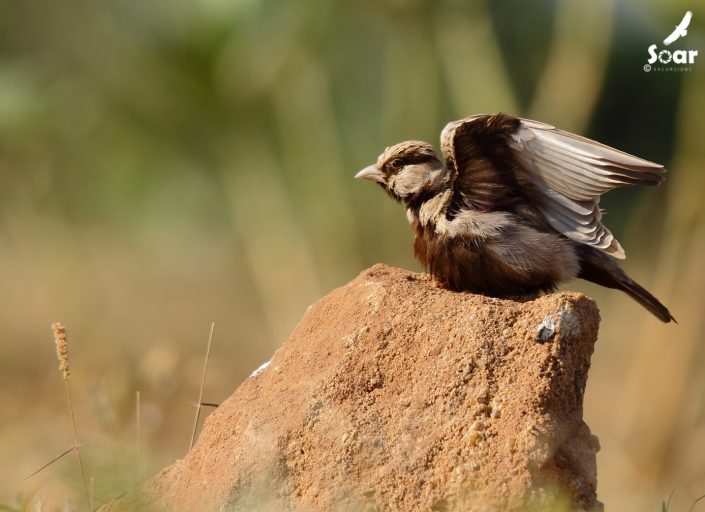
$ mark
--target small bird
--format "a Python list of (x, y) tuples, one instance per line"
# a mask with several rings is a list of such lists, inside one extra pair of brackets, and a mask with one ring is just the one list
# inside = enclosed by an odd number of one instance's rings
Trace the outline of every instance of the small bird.
[(601, 221), (602, 213), (598, 206), (601, 194), (613, 189), (635, 184), (658, 185), (664, 180), (664, 167), (543, 123), (499, 113), (492, 115), (475, 115), (447, 124), (441, 135), (441, 149), (445, 162), (441, 162), (430, 143), (412, 140), (386, 148), (375, 163), (357, 173), (354, 178), (376, 181), (394, 200), (405, 202), (408, 221), (415, 231), (414, 254), (440, 285), (453, 291), (465, 291), (499, 297), (535, 294), (554, 291), (559, 284), (578, 278), (624, 291), (663, 322), (676, 321), (668, 309), (656, 298), (627, 275), (615, 260), (626, 258), (623, 248)]
[(691, 11), (687, 11), (682, 20), (676, 27), (674, 31), (663, 41), (666, 46), (671, 44), (680, 38), (687, 36), (687, 29), (691, 21), (693, 14)]

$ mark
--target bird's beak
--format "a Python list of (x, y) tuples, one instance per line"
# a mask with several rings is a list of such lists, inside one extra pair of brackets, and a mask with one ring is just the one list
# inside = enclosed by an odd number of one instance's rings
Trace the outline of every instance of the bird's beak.
[(373, 165), (370, 165), (357, 173), (354, 177), (356, 179), (365, 179), (378, 182), (379, 183), (385, 183), (384, 174)]

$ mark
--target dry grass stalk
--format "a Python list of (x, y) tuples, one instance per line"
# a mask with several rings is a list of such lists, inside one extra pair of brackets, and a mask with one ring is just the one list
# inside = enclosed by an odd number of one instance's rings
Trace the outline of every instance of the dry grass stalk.
[(214, 328), (214, 322), (212, 322), (210, 331), (202, 376), (198, 399), (196, 403), (196, 414), (193, 427), (189, 450), (190, 452), (193, 447), (195, 441), (202, 405), (203, 392), (206, 376), (209, 357), (210, 351)]
[(22, 481), (27, 480), (36, 475), (74, 450), (76, 448), (73, 446), (71, 446), (64, 451), (27, 476), (22, 479)]
[(689, 512), (692, 512), (697, 504), (699, 502), (704, 499), (705, 499), (705, 495), (704, 495), (702, 496), (701, 496), (694, 501), (689, 510)]
[(88, 499), (89, 509), (91, 511), (93, 510), (93, 506), (94, 488), (94, 478), (92, 475), (90, 478), (90, 490)]
[(52, 326), (59, 364), (59, 368), (64, 381), (67, 400), (72, 423), (74, 440), (73, 450), (75, 451), (83, 485), (86, 499), (86, 503), (89, 511), (92, 511), (91, 499), (87, 484), (78, 441), (77, 431), (74, 411), (72, 405), (69, 383), (70, 372), (67, 337), (65, 328), (60, 322), (52, 324)]
[(142, 476), (142, 457), (141, 434), (141, 394), (139, 390), (136, 390), (136, 416), (137, 438), (137, 468), (138, 478), (141, 482)]

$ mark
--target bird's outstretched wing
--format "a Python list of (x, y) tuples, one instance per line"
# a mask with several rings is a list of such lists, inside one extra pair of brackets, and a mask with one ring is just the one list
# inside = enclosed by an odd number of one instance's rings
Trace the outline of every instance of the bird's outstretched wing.
[(691, 21), (693, 14), (691, 11), (687, 11), (682, 20), (676, 27), (674, 31), (663, 41), (666, 46), (671, 44), (680, 38), (687, 36), (687, 29)]
[(447, 124), (441, 134), (441, 149), (446, 161), (447, 166), (453, 175), (453, 203), (458, 208), (465, 207), (482, 211), (502, 210), (511, 199), (512, 189), (506, 181), (507, 176), (492, 150), (505, 145), (506, 134), (516, 130), (520, 122), (518, 118), (501, 115), (478, 115), (469, 117)]
[(572, 240), (598, 248), (617, 258), (624, 258), (625, 254), (619, 243), (601, 221), (602, 213), (598, 206), (600, 196), (609, 190), (635, 184), (656, 185), (663, 181), (666, 170), (660, 165), (638, 158), (586, 138), (559, 130), (544, 123), (498, 114), (474, 116), (448, 124), (441, 135), (441, 146), (449, 168), (455, 174), (454, 191), (467, 207), (486, 210), (501, 209), (507, 204), (508, 196), (518, 189), (532, 202), (551, 226)]

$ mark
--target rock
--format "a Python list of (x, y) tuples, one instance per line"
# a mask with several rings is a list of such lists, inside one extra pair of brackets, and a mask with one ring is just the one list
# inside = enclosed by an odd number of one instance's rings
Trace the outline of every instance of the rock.
[(268, 364), (254, 373), (208, 419), (192, 452), (148, 481), (139, 492), (108, 505), (105, 510), (133, 510), (137, 502), (157, 510), (401, 510), (405, 511), (582, 510), (601, 510), (596, 494), (596, 453), (600, 446), (582, 419), (583, 394), (600, 320), (593, 301), (577, 293), (558, 293), (535, 299), (504, 300), (440, 289), (426, 276), (377, 264), (310, 307), (294, 331)]

